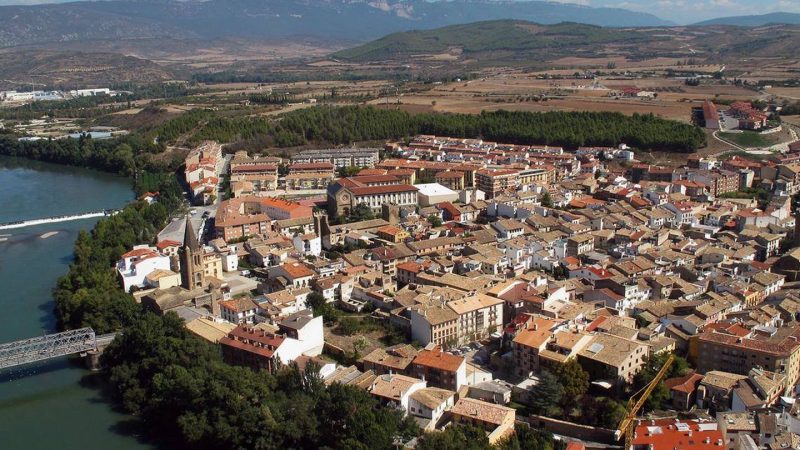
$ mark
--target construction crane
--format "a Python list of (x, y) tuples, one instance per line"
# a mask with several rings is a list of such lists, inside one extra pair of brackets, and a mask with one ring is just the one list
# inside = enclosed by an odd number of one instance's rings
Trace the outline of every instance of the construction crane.
[(615, 433), (616, 441), (625, 438), (624, 450), (630, 450), (632, 446), (633, 432), (633, 425), (638, 413), (644, 405), (654, 390), (666, 375), (675, 358), (674, 355), (670, 355), (651, 382), (630, 398), (626, 410), (626, 414)]

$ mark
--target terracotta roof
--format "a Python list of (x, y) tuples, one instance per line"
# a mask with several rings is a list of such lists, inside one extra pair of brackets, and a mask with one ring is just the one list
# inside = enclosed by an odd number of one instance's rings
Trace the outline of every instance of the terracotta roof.
[(373, 395), (393, 400), (398, 400), (403, 396), (415, 385), (419, 383), (424, 383), (424, 381), (414, 378), (402, 375), (392, 374), (386, 374), (377, 377), (368, 391)]
[(293, 170), (317, 170), (321, 171), (328, 170), (334, 170), (335, 166), (331, 163), (293, 163), (288, 168), (290, 172)]
[(720, 442), (725, 443), (724, 436), (717, 426), (716, 422), (699, 423), (695, 421), (662, 420), (657, 422), (643, 421), (641, 425), (635, 427), (635, 433), (632, 443), (634, 447), (648, 448), (652, 450), (672, 450), (676, 449), (687, 450), (720, 450)]
[(703, 378), (702, 375), (693, 372), (681, 377), (671, 378), (664, 381), (666, 388), (668, 389), (690, 394), (695, 391)]
[(181, 246), (181, 242), (176, 241), (172, 240), (165, 240), (160, 242), (159, 241), (156, 245), (156, 246), (159, 250), (163, 250), (169, 247), (175, 247), (175, 246), (179, 247)]
[(240, 326), (233, 330), (225, 337), (220, 340), (220, 344), (229, 346), (270, 358), (273, 357), (275, 351), (282, 343), (286, 339), (282, 336), (278, 335), (250, 327)]
[(513, 340), (514, 343), (520, 345), (533, 348), (540, 348), (549, 340), (552, 335), (551, 329), (557, 325), (557, 322), (544, 318), (536, 317), (528, 324), (528, 328), (521, 330)]
[(250, 298), (238, 298), (219, 302), (220, 308), (228, 309), (237, 313), (255, 309), (259, 306)]
[(406, 184), (396, 184), (392, 185), (375, 186), (355, 187), (350, 188), (351, 192), (356, 196), (371, 195), (392, 193), (401, 192), (414, 192), (418, 190), (416, 187)]
[(465, 358), (447, 353), (444, 352), (439, 348), (432, 350), (421, 350), (414, 360), (412, 364), (428, 367), (447, 372), (456, 372), (465, 362)]
[(280, 266), (285, 272), (293, 278), (301, 278), (305, 277), (314, 276), (314, 272), (310, 269), (304, 265), (300, 263), (286, 263)]
[(476, 419), (483, 422), (498, 425), (502, 424), (506, 420), (509, 415), (515, 416), (515, 411), (510, 408), (470, 398), (461, 398), (451, 409), (451, 414), (460, 416), (472, 419)]
[(250, 165), (244, 165), (233, 167), (231, 170), (232, 173), (261, 172), (277, 172), (277, 166), (272, 164), (252, 164)]
[(410, 261), (402, 263), (396, 265), (396, 270), (403, 270), (414, 273), (420, 273), (424, 267), (422, 265), (415, 262)]
[(156, 253), (152, 249), (148, 248), (141, 248), (137, 249), (134, 249), (122, 255), (121, 258), (125, 259), (135, 257), (154, 256), (152, 255)]

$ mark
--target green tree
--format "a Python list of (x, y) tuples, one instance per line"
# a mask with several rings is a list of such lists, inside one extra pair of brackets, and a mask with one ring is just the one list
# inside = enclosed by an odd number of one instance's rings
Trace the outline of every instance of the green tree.
[(338, 320), (339, 312), (335, 307), (326, 300), (322, 294), (316, 291), (313, 291), (308, 294), (306, 301), (307, 306), (311, 308), (315, 317), (322, 316), (325, 323), (328, 324), (334, 323)]
[(539, 382), (531, 388), (531, 407), (535, 414), (550, 416), (559, 416), (560, 412), (559, 405), (564, 394), (564, 389), (561, 385), (557, 377), (548, 371), (543, 370), (539, 377)]
[(539, 450), (565, 450), (566, 444), (561, 441), (556, 441), (551, 433), (544, 430), (536, 429), (526, 425), (517, 425), (515, 428), (515, 433), (511, 436), (499, 442), (495, 447), (499, 450), (528, 450), (532, 449)]
[(418, 450), (488, 450), (492, 448), (489, 443), (486, 433), (482, 429), (469, 425), (461, 425), (455, 424), (442, 431), (438, 431), (427, 433), (420, 439), (416, 448)]
[(571, 405), (576, 405), (578, 400), (588, 391), (589, 385), (589, 375), (574, 358), (565, 363), (557, 364), (551, 368), (553, 374), (558, 380), (563, 389), (562, 406), (567, 407)]
[(340, 177), (351, 177), (357, 175), (362, 169), (361, 167), (355, 166), (345, 166), (340, 168), (339, 167), (338, 173)]
[(348, 218), (348, 222), (356, 222), (360, 221), (371, 220), (375, 218), (374, 212), (372, 210), (368, 205), (363, 203), (360, 203), (354, 207), (350, 214)]
[(443, 224), (442, 220), (439, 215), (434, 214), (430, 214), (427, 218), (427, 220), (431, 225), (433, 228), (439, 227)]
[(545, 191), (542, 196), (541, 200), (541, 204), (543, 207), (552, 208), (554, 205), (552, 198), (549, 192), (545, 190)]
[[(660, 408), (670, 397), (670, 393), (663, 382), (668, 378), (683, 376), (690, 370), (688, 362), (682, 357), (675, 355), (674, 360), (668, 371), (664, 377), (658, 384), (649, 397), (643, 408), (646, 411), (650, 411)], [(633, 382), (633, 391), (636, 392), (642, 389), (652, 381), (665, 363), (669, 355), (664, 353), (648, 356), (644, 366), (635, 376)]]
[(360, 359), (362, 353), (369, 345), (369, 341), (363, 336), (359, 336), (354, 339), (352, 344), (353, 348), (353, 359), (356, 360)]

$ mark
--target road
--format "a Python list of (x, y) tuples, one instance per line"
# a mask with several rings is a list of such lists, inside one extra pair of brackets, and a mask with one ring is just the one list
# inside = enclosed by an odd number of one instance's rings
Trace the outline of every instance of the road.
[[(212, 205), (194, 206), (190, 206), (190, 218), (192, 226), (199, 239), (203, 242), (211, 230), (209, 226), (213, 222), (218, 206), (221, 201), (223, 194), (221, 187), (218, 187), (218, 194)], [(186, 217), (175, 217), (158, 235), (158, 241), (171, 240), (183, 243)], [(225, 155), (221, 173), (227, 173), (233, 155)], [(202, 217), (208, 212), (207, 218)]]

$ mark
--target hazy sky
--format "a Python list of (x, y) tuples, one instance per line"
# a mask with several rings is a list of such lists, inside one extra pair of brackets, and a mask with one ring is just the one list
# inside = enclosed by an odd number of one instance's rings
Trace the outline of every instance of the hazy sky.
[[(758, 14), (781, 11), (800, 13), (800, 0), (550, 0), (565, 3), (573, 3), (598, 7), (617, 7), (654, 14), (665, 19), (671, 20), (681, 24), (692, 23), (712, 18), (728, 16)], [(63, 2), (71, 0), (0, 0), (0, 5), (51, 3)]]

